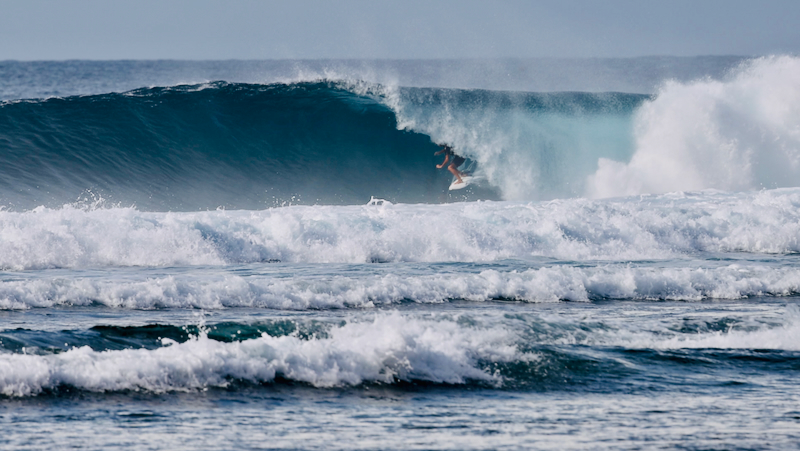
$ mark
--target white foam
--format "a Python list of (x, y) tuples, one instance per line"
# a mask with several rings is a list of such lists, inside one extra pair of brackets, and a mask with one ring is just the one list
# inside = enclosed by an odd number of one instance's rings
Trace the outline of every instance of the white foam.
[(538, 203), (486, 202), (439, 205), (331, 206), (292, 206), (259, 211), (217, 211), (172, 213), (140, 212), (132, 208), (82, 209), (69, 206), (59, 209), (38, 208), (28, 212), (0, 211), (0, 268), (15, 270), (50, 268), (84, 268), (118, 266), (148, 266), (223, 265), (279, 260), (285, 262), (328, 263), (409, 262), (472, 262), (549, 257), (571, 260), (625, 260), (673, 258), (703, 252), (800, 253), (800, 189), (785, 189), (743, 194), (707, 193), (681, 194), (603, 201), (572, 199)]
[(472, 380), (500, 385), (502, 378), (480, 368), (481, 363), (506, 362), (528, 358), (516, 349), (513, 335), (499, 327), (491, 329), (460, 325), (455, 319), (416, 319), (393, 313), (375, 316), (372, 320), (350, 322), (330, 329), (326, 338), (317, 337), (306, 340), (294, 336), (272, 337), (264, 334), (261, 338), (231, 343), (216, 342), (203, 335), (180, 344), (165, 340), (165, 346), (156, 350), (136, 349), (96, 352), (87, 347), (77, 348), (55, 355), (0, 354), (0, 394), (7, 396), (27, 396), (65, 384), (84, 390), (97, 391), (142, 390), (157, 392), (227, 386), (234, 379), (257, 383), (270, 382), (278, 376), (319, 387), (355, 385), (365, 382), (392, 383), (396, 380), (423, 380), (442, 383), (461, 384)]
[[(736, 349), (800, 351), (800, 309), (794, 304), (788, 304), (779, 317), (767, 318), (760, 316), (737, 315), (737, 321), (730, 323), (726, 330), (688, 332), (678, 332), (679, 327), (663, 316), (649, 321), (643, 320), (626, 325), (610, 323), (604, 330), (597, 330), (590, 334), (581, 334), (580, 338), (570, 337), (561, 341), (578, 342), (588, 345), (621, 346), (630, 349), (650, 349), (665, 350), (688, 349)], [(719, 320), (721, 314), (717, 311), (710, 319), (714, 321)]]
[[(482, 97), (480, 93), (441, 90), (432, 95), (421, 91), (387, 92), (384, 103), (396, 113), (399, 128), (428, 134), (434, 141), (452, 145), (458, 153), (476, 161), (479, 173), (508, 200), (536, 200), (582, 196), (593, 198), (711, 189), (734, 191), (799, 186), (800, 175), (800, 58), (789, 56), (772, 56), (745, 61), (722, 80), (709, 78), (692, 81), (668, 81), (663, 84), (652, 101), (645, 101), (632, 115), (626, 111), (582, 114), (582, 104), (575, 104), (572, 113), (547, 110), (535, 112), (528, 110), (522, 93), (493, 93)], [(596, 101), (613, 107), (613, 102), (599, 94)], [(470, 95), (478, 96), (473, 102), (466, 101)]]
[(111, 307), (136, 309), (175, 308), (216, 309), (238, 307), (285, 309), (295, 310), (341, 308), (368, 308), (408, 301), (420, 303), (439, 303), (457, 299), (478, 302), (500, 299), (530, 302), (587, 301), (600, 298), (639, 300), (671, 300), (698, 301), (708, 299), (736, 299), (752, 296), (786, 296), (800, 293), (800, 269), (792, 268), (737, 264), (711, 268), (684, 267), (680, 268), (634, 267), (622, 263), (595, 267), (551, 266), (523, 271), (484, 270), (478, 273), (453, 273), (426, 275), (389, 275), (305, 277), (286, 278), (257, 275), (248, 277), (216, 274), (178, 275), (132, 280), (127, 277), (84, 277), (31, 279), (0, 282), (0, 310), (89, 305), (97, 303)]
[(601, 157), (597, 172), (587, 181), (587, 195), (596, 198), (637, 194), (708, 189), (739, 190), (797, 186), (800, 181), (800, 58), (782, 56), (756, 59), (742, 65), (726, 81), (702, 80), (689, 83), (669, 82), (660, 89), (656, 99), (641, 106), (635, 118), (635, 154), (627, 163)]

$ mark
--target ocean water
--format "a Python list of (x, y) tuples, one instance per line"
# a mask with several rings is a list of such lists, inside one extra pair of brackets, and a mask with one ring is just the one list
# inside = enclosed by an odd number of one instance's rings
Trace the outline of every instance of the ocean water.
[[(0, 62), (0, 421), (0, 449), (22, 449), (792, 449), (800, 443), (800, 142), (800, 59), (788, 56), (595, 60), (192, 62)], [(451, 177), (434, 154), (441, 142), (451, 143), (477, 181), (463, 190), (448, 192)]]

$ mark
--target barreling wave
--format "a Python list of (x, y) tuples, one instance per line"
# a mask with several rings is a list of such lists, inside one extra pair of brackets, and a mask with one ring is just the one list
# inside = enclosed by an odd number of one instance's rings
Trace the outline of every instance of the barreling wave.
[[(408, 88), (394, 89), (363, 83), (319, 81), (288, 84), (256, 85), (219, 82), (201, 85), (141, 89), (125, 93), (10, 102), (0, 105), (0, 195), (8, 208), (29, 209), (41, 205), (54, 207), (86, 197), (87, 191), (121, 205), (133, 204), (144, 210), (193, 210), (219, 207), (257, 209), (284, 204), (361, 204), (371, 196), (407, 203), (446, 201), (450, 174), (433, 167), (442, 160), (432, 155), (438, 149), (427, 133), (415, 132), (407, 118), (412, 113), (418, 122), (433, 118), (441, 108), (472, 114), (539, 116), (570, 116), (632, 110), (644, 96), (582, 93), (536, 94)], [(503, 194), (493, 184), (467, 192), (467, 198), (499, 199)], [(478, 154), (474, 146), (465, 145), (459, 150), (480, 164), (487, 156)], [(403, 110), (404, 123), (398, 124), (397, 111)]]

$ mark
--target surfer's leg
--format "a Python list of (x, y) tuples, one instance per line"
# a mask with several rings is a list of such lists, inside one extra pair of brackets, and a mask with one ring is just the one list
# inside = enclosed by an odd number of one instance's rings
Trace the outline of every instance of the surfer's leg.
[(454, 164), (450, 164), (447, 169), (455, 176), (457, 180), (456, 184), (464, 183), (463, 182), (461, 178), (461, 175), (460, 170), (459, 172)]
[(452, 162), (448, 168), (452, 174), (453, 173), (457, 179), (457, 184), (463, 182), (462, 177), (466, 175), (462, 172), (458, 170), (458, 167), (463, 164), (466, 160), (462, 157), (458, 155), (455, 155)]

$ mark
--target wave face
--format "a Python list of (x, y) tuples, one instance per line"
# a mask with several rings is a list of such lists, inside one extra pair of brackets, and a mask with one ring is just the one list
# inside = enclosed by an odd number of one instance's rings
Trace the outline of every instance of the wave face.
[[(411, 88), (391, 89), (375, 85), (322, 82), (264, 85), (217, 83), (203, 85), (142, 89), (123, 93), (4, 103), (0, 108), (0, 143), (3, 147), (0, 177), (0, 191), (8, 207), (19, 209), (59, 205), (94, 196), (148, 210), (192, 210), (218, 207), (256, 209), (289, 203), (322, 204), (362, 204), (371, 196), (407, 203), (446, 201), (450, 174), (433, 166), (442, 160), (432, 155), (438, 148), (429, 138), (459, 144), (462, 153), (488, 169), (488, 185), (459, 193), (458, 200), (533, 197), (555, 197), (569, 188), (568, 160), (586, 161), (587, 145), (608, 133), (607, 126), (625, 128), (625, 119), (645, 97), (640, 95), (567, 93), (559, 94), (535, 94)], [(513, 189), (504, 168), (522, 165), (549, 173), (550, 177), (528, 188)], [(455, 134), (467, 127), (478, 135), (476, 143), (467, 144)], [(442, 110), (455, 114), (448, 125), (438, 117)], [(420, 124), (439, 124), (451, 131), (429, 130)], [(519, 153), (532, 142), (538, 143), (530, 154)], [(497, 138), (509, 134), (517, 137), (505, 144)], [(554, 131), (563, 136), (553, 145)], [(497, 157), (504, 164), (489, 164)], [(404, 122), (398, 124), (398, 110)]]
[(651, 391), (675, 384), (700, 384), (685, 375), (676, 383), (671, 373), (710, 367), (716, 372), (733, 371), (765, 373), (790, 379), (797, 367), (800, 331), (800, 309), (789, 304), (761, 322), (750, 318), (639, 317), (637, 326), (628, 318), (614, 318), (602, 312), (537, 316), (521, 311), (505, 315), (431, 314), (421, 317), (397, 311), (326, 321), (279, 320), (182, 327), (161, 324), (144, 326), (96, 326), (87, 331), (66, 330), (42, 332), (20, 329), (0, 333), (0, 351), (13, 350), (18, 352), (0, 352), (0, 397), (21, 397), (62, 391), (159, 393), (227, 388), (231, 391), (251, 385), (272, 384), (281, 380), (320, 388), (409, 384), (414, 383), (520, 390), (609, 390), (608, 377), (616, 384), (625, 381), (627, 389)]
[(704, 253), (792, 254), (800, 252), (800, 189), (785, 189), (743, 194), (704, 193), (628, 198), (614, 201), (573, 199), (534, 203), (494, 202), (458, 203), (443, 205), (327, 206), (295, 206), (257, 211), (141, 212), (131, 208), (87, 209), (68, 207), (53, 210), (42, 207), (28, 212), (0, 212), (0, 269), (29, 270), (56, 268), (211, 266), (274, 262), (336, 264), (427, 262), (487, 262), (517, 259), (551, 258), (570, 261), (622, 261), (673, 258)]
[(289, 85), (249, 85), (221, 83), (206, 85), (143, 89), (126, 93), (7, 103), (0, 108), (0, 142), (4, 148), (0, 184), (3, 196), (13, 207), (24, 208), (70, 202), (86, 196), (86, 190), (115, 202), (151, 209), (262, 208), (283, 202), (330, 203), (361, 203), (372, 194), (407, 202), (429, 201), (442, 192), (430, 156), (436, 149), (426, 136), (397, 129), (393, 113), (378, 102), (324, 82)]

